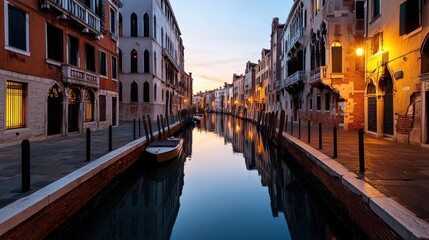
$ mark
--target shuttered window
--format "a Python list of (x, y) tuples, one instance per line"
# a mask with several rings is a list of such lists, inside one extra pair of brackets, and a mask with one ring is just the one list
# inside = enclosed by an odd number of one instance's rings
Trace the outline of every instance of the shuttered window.
[(419, 0), (408, 0), (400, 5), (400, 20), (399, 18), (400, 26), (400, 35), (404, 35), (412, 32), (420, 27), (421, 27), (421, 1)]

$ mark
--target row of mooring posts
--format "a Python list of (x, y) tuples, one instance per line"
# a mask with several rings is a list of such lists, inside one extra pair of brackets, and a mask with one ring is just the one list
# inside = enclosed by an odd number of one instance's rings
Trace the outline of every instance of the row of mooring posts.
[[(21, 192), (28, 192), (30, 189), (30, 142), (27, 138), (21, 142), (21, 154), (22, 163), (21, 165), (22, 177)], [(133, 139), (136, 139), (137, 134), (137, 130), (140, 138), (141, 136), (141, 122), (142, 122), (146, 138), (146, 142), (150, 143), (154, 141), (154, 138), (152, 128), (152, 121), (150, 116), (148, 113), (147, 118), (143, 115), (141, 119), (133, 119)], [(173, 122), (176, 120), (180, 122), (181, 127), (185, 126), (186, 122), (190, 115), (188, 111), (180, 111), (175, 115), (170, 115), (171, 121)], [(86, 144), (85, 148), (86, 152), (86, 157), (85, 161), (89, 162), (91, 159), (91, 134), (92, 132), (90, 128), (87, 128), (85, 134), (86, 132)], [(158, 125), (158, 138), (166, 138), (167, 134), (165, 131), (163, 114), (156, 118), (161, 120), (162, 128)], [(112, 152), (113, 146), (113, 132), (112, 125), (109, 125), (108, 132), (108, 150)], [(171, 136), (170, 123), (168, 115), (165, 119), (165, 122), (167, 126), (168, 136)]]
[[(289, 116), (285, 114), (284, 110), (280, 111), (272, 112), (265, 112), (259, 111), (257, 121), (257, 129), (263, 134), (274, 141), (279, 145), (281, 145), (283, 136), (282, 135), (283, 132), (288, 132), (288, 121)], [(359, 154), (359, 170), (362, 175), (365, 171), (364, 146), (364, 130), (360, 128), (358, 132)], [(338, 130), (336, 125), (332, 126), (333, 146), (333, 151), (332, 158), (334, 159), (338, 158)], [(290, 122), (290, 135), (294, 135), (294, 122), (298, 122), (298, 139), (301, 139), (301, 118), (294, 119), (291, 115)], [(323, 149), (323, 125), (319, 121), (318, 125), (318, 149)], [(309, 145), (311, 142), (311, 130), (312, 126), (310, 120), (307, 120), (307, 141)], [(275, 136), (275, 132), (278, 125), (279, 125), (277, 136)], [(277, 121), (281, 121), (278, 123)]]

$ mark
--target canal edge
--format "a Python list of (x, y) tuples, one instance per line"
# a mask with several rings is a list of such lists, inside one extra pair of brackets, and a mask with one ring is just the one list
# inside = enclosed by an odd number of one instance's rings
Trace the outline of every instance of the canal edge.
[[(285, 146), (287, 143), (306, 156), (311, 161), (333, 178), (339, 180), (343, 186), (361, 199), (363, 203), (367, 204), (367, 207), (401, 237), (405, 239), (429, 239), (429, 224), (419, 218), (413, 213), (397, 202), (384, 194), (362, 179), (355, 173), (346, 168), (342, 164), (300, 140), (286, 133), (283, 133), (283, 147), (289, 150), (290, 148)], [(328, 190), (330, 186), (321, 181)], [(368, 223), (359, 223), (363, 225)], [(319, 179), (319, 176), (314, 176)]]

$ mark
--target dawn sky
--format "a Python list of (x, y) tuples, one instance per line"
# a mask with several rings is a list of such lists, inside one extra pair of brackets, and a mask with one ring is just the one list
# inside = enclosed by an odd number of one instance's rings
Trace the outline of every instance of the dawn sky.
[(181, 30), (185, 48), (185, 72), (192, 72), (193, 80), (193, 92), (215, 89), (220, 87), (225, 82), (232, 83), (232, 74), (236, 73), (240, 74), (244, 73), (245, 65), (248, 60), (256, 63), (260, 57), (262, 48), (269, 48), (270, 40), (271, 24), (273, 17), (278, 17), (281, 23), (285, 22), (293, 1), (289, 0), (271, 0), (267, 1), (257, 0), (170, 0), (172, 7)]

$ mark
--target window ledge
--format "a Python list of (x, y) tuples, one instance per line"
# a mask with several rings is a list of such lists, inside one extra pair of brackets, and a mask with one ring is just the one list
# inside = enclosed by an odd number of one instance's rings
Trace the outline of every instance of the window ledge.
[(380, 18), (381, 18), (381, 14), (377, 14), (379, 15), (374, 16), (369, 23), (370, 24), (374, 23), (375, 22)]
[(104, 79), (108, 79), (109, 78), (105, 75), (101, 75), (100, 73), (99, 77)]
[(26, 56), (30, 56), (30, 52), (28, 51), (23, 50), (13, 47), (5, 45), (5, 50), (6, 50), (18, 53)]
[(59, 66), (63, 65), (62, 64), (61, 62), (47, 58), (46, 59), (46, 63), (49, 64)]
[(6, 134), (11, 133), (15, 133), (17, 134), (28, 131), (31, 129), (27, 127), (22, 127), (24, 128), (19, 128), (7, 129), (3, 132)]
[(423, 29), (423, 28), (421, 25), (420, 27), (411, 32), (407, 34), (403, 35), (403, 40), (407, 39), (417, 34), (418, 33), (420, 33)]

